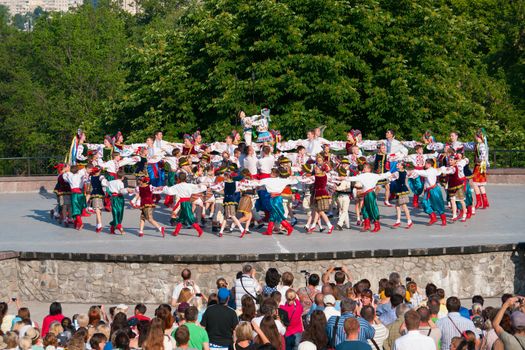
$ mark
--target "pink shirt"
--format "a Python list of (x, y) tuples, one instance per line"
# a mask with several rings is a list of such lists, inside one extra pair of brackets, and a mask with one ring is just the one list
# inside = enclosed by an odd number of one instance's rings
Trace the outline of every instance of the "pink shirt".
[(62, 322), (64, 315), (60, 314), (56, 315), (49, 315), (44, 318), (42, 324), (42, 338), (44, 338), (47, 334), (49, 331), (50, 324), (56, 321), (58, 322)]
[(302, 319), (303, 308), (300, 302), (296, 301), (291, 306), (287, 303), (279, 307), (283, 310), (287, 312), (290, 323), (286, 330), (285, 336), (288, 336), (303, 332), (304, 328), (303, 326)]

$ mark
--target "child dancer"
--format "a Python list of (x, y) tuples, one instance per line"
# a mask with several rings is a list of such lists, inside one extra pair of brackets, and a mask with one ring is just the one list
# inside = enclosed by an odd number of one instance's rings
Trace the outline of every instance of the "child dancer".
[[(375, 157), (374, 164), (374, 172), (377, 174), (382, 174), (390, 170), (390, 164), (388, 160), (387, 149), (386, 145), (383, 143), (378, 144), (378, 152)], [(380, 180), (377, 185), (376, 190), (376, 195), (380, 190), (380, 186), (384, 186), (385, 190), (385, 199), (384, 204), (388, 207), (392, 207), (389, 201), (390, 193), (390, 189), (389, 182), (386, 178), (385, 180)]]
[(116, 178), (109, 181), (106, 179), (101, 180), (102, 186), (106, 187), (108, 193), (110, 197), (111, 203), (111, 211), (113, 220), (110, 223), (110, 233), (114, 235), (117, 229), (121, 235), (125, 234), (123, 229), (122, 224), (124, 212), (124, 201), (123, 194), (129, 194), (134, 191), (126, 188), (122, 180), (125, 176), (123, 170), (119, 170), (117, 174)]
[(86, 202), (85, 195), (83, 191), (84, 189), (85, 176), (86, 172), (85, 168), (81, 169), (77, 165), (73, 165), (69, 172), (64, 173), (63, 177), (69, 184), (71, 188), (71, 216), (74, 221), (74, 225), (75, 229), (79, 230), (83, 228), (82, 213), (87, 207)]
[(296, 179), (288, 178), (280, 178), (278, 169), (272, 169), (271, 173), (271, 177), (263, 179), (259, 181), (262, 186), (265, 186), (270, 195), (270, 220), (266, 231), (263, 235), (272, 235), (273, 230), (275, 223), (280, 223), (287, 231), (287, 235), (291, 234), (294, 228), (286, 221), (286, 217), (284, 215), (284, 209), (281, 194), (285, 187), (288, 185), (296, 184), (298, 182)]
[(101, 169), (97, 167), (91, 168), (90, 184), (91, 182), (91, 206), (95, 212), (96, 218), (96, 232), (99, 233), (102, 231), (102, 224), (101, 211), (104, 207), (104, 200), (105, 194), (103, 188), (102, 181), (105, 179), (103, 175), (101, 175)]
[(57, 178), (57, 185), (55, 191), (58, 200), (59, 206), (59, 222), (63, 223), (65, 227), (68, 227), (70, 222), (71, 200), (71, 188), (69, 184), (65, 178), (64, 179), (64, 174), (70, 171), (70, 166), (67, 164), (58, 164), (56, 167), (59, 174)]
[[(317, 163), (314, 167), (314, 173), (315, 177), (314, 182), (314, 197), (315, 201), (316, 213), (314, 219), (314, 224), (318, 218), (325, 221), (327, 225), (328, 229), (328, 234), (331, 234), (334, 228), (325, 212), (330, 209), (330, 204), (332, 199), (330, 195), (327, 190), (328, 177), (326, 173), (330, 171), (330, 167), (324, 162), (324, 157), (319, 154), (316, 157)], [(309, 232), (313, 232), (314, 227), (310, 227)]]
[(456, 201), (460, 203), (462, 212), (461, 221), (465, 223), (467, 216), (467, 211), (465, 203), (465, 195), (464, 191), (465, 179), (463, 171), (464, 166), (468, 160), (464, 159), (460, 160), (460, 156), (454, 155), (449, 158), (449, 167), (441, 167), (441, 172), (448, 175), (448, 186), (447, 190), (449, 195), (452, 208), (452, 222), (453, 222), (459, 219), (458, 208)]
[(155, 206), (153, 199), (153, 193), (155, 192), (159, 193), (162, 192), (163, 187), (158, 190), (149, 184), (149, 177), (142, 177), (138, 179), (136, 191), (139, 195), (141, 206), (141, 212), (139, 228), (139, 237), (143, 237), (144, 235), (143, 231), (146, 220), (156, 228), (157, 228), (161, 234), (164, 239), (165, 236), (165, 228), (160, 226), (157, 221), (153, 217), (153, 213)]
[(425, 162), (425, 170), (414, 170), (410, 172), (409, 176), (422, 176), (425, 180), (423, 198), (421, 205), (423, 209), (430, 217), (429, 226), (437, 222), (437, 215), (440, 215), (442, 226), (446, 226), (446, 218), (442, 193), (440, 188), (437, 183), (437, 177), (441, 174), (441, 170), (434, 168), (434, 159), (427, 159)]
[(362, 185), (362, 195), (364, 198), (362, 209), (362, 214), (364, 219), (364, 223), (362, 231), (368, 231), (371, 227), (371, 221), (375, 222), (372, 232), (377, 232), (381, 229), (379, 219), (380, 221), (379, 210), (377, 204), (376, 194), (375, 189), (377, 185), (378, 181), (389, 178), (391, 174), (389, 171), (381, 174), (372, 173), (372, 165), (367, 163), (363, 167), (363, 172), (356, 176), (348, 177), (346, 181), (359, 181)]
[(393, 185), (392, 187), (393, 191), (392, 193), (396, 199), (396, 203), (395, 204), (397, 217), (396, 221), (393, 226), (395, 229), (401, 225), (401, 212), (403, 211), (407, 219), (407, 224), (406, 229), (410, 229), (413, 225), (409, 211), (407, 205), (409, 201), (409, 197), (408, 196), (410, 192), (406, 184), (407, 173), (403, 162), (398, 162), (396, 166), (398, 171), (392, 175), (393, 181), (392, 180)]
[(201, 237), (203, 231), (196, 221), (194, 214), (193, 215), (190, 199), (192, 194), (206, 191), (206, 186), (187, 183), (186, 181), (187, 177), (186, 173), (182, 172), (178, 174), (178, 182), (176, 185), (164, 188), (163, 192), (166, 194), (179, 197), (177, 204), (180, 204), (180, 209), (175, 220), (176, 226), (172, 234), (174, 236), (178, 236), (183, 224), (187, 226), (192, 226), (198, 233), (198, 237)]
[(222, 237), (225, 228), (229, 219), (231, 219), (236, 226), (238, 226), (241, 232), (241, 239), (246, 233), (246, 229), (245, 231), (236, 216), (237, 206), (236, 198), (235, 198), (237, 190), (237, 182), (243, 179), (242, 175), (237, 177), (232, 177), (232, 174), (228, 171), (224, 173), (224, 199), (223, 203), (224, 209), (224, 219), (221, 225), (221, 228), (219, 233), (219, 237)]

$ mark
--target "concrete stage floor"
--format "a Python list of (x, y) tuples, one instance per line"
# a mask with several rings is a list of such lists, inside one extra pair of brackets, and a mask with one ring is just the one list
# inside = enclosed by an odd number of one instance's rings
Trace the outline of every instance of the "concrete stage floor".
[[(303, 213), (299, 214), (299, 222), (291, 236), (275, 235), (268, 237), (256, 231), (239, 240), (240, 232), (226, 233), (222, 239), (211, 233), (210, 223), (206, 227), (202, 238), (197, 238), (195, 230), (183, 229), (178, 237), (171, 237), (172, 228), (168, 226), (166, 238), (162, 239), (159, 233), (147, 224), (144, 238), (138, 238), (138, 227), (139, 211), (126, 208), (124, 218), (125, 236), (110, 235), (108, 225), (100, 235), (94, 232), (95, 217), (84, 218), (85, 225), (82, 231), (62, 227), (50, 219), (49, 211), (55, 204), (55, 196), (51, 193), (29, 194), (0, 194), (0, 251), (12, 250), (22, 252), (57, 252), (76, 253), (193, 255), (287, 253), (350, 251), (355, 250), (429, 248), (475, 245), (517, 243), (525, 241), (525, 230), (523, 225), (525, 190), (525, 185), (492, 185), (487, 188), (491, 208), (478, 211), (473, 218), (465, 223), (458, 222), (442, 227), (437, 224), (431, 227), (426, 226), (429, 217), (420, 210), (411, 210), (415, 225), (409, 230), (402, 228), (392, 229), (395, 219), (395, 208), (387, 208), (380, 204), (382, 229), (379, 233), (361, 232), (354, 225), (351, 230), (334, 231), (332, 235), (321, 233), (306, 234), (302, 228), (305, 222)], [(155, 212), (156, 219), (162, 224), (167, 224), (169, 220), (168, 209), (159, 207)], [(103, 212), (103, 220), (106, 225), (111, 219), (110, 213)], [(356, 223), (352, 212), (351, 220)]]

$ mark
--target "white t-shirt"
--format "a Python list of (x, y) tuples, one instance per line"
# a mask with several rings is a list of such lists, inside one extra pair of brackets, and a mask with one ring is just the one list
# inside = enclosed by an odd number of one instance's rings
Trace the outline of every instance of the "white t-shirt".
[[(275, 320), (275, 321), (279, 334), (284, 335), (286, 332), (286, 328), (282, 323), (280, 320)], [(255, 323), (260, 327), (262, 320), (264, 317), (265, 316), (260, 316), (255, 318), (251, 321), (257, 322)], [(257, 334), (256, 331), (255, 333), (254, 331), (254, 338)]]
[(172, 299), (178, 300), (180, 293), (183, 288), (189, 288), (193, 295), (200, 293), (200, 288), (196, 285), (189, 284), (188, 282), (184, 281), (175, 286), (174, 291), (173, 289)]

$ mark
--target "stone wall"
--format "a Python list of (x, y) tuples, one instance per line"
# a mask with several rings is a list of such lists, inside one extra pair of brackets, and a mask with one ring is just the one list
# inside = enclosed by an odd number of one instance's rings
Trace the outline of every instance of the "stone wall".
[[(10, 260), (6, 261), (11, 272), (5, 272), (6, 268), (2, 268), (1, 276), (7, 276), (9, 280), (18, 272), (19, 277), (18, 286), (19, 292), (24, 299), (49, 302), (55, 300), (66, 302), (134, 303), (138, 302), (157, 303), (168, 301), (174, 285), (180, 280), (180, 271), (188, 266), (192, 271), (197, 284), (207, 293), (214, 291), (216, 278), (224, 277), (230, 282), (244, 263), (239, 262), (223, 263), (175, 263), (79, 261), (42, 259), (38, 260)], [(378, 280), (393, 271), (399, 271), (403, 278), (411, 277), (423, 287), (428, 282), (433, 282), (445, 289), (446, 295), (455, 295), (461, 298), (468, 298), (475, 294), (480, 294), (487, 297), (498, 296), (504, 293), (524, 292), (525, 274), (523, 250), (517, 250), (469, 254), (461, 254), (430, 256), (410, 256), (398, 257), (305, 261), (258, 261), (251, 263), (257, 268), (259, 280), (264, 281), (263, 272), (270, 266), (276, 267), (280, 272), (291, 271), (296, 279), (294, 287), (305, 285), (301, 270), (306, 270), (312, 273), (320, 273), (330, 266), (347, 266), (351, 272), (354, 280), (369, 278), (375, 290)]]
[(0, 279), (1, 283), (0, 294), (0, 301), (10, 300), (10, 298), (18, 295), (18, 259), (17, 261), (18, 254), (13, 252), (0, 252)]

